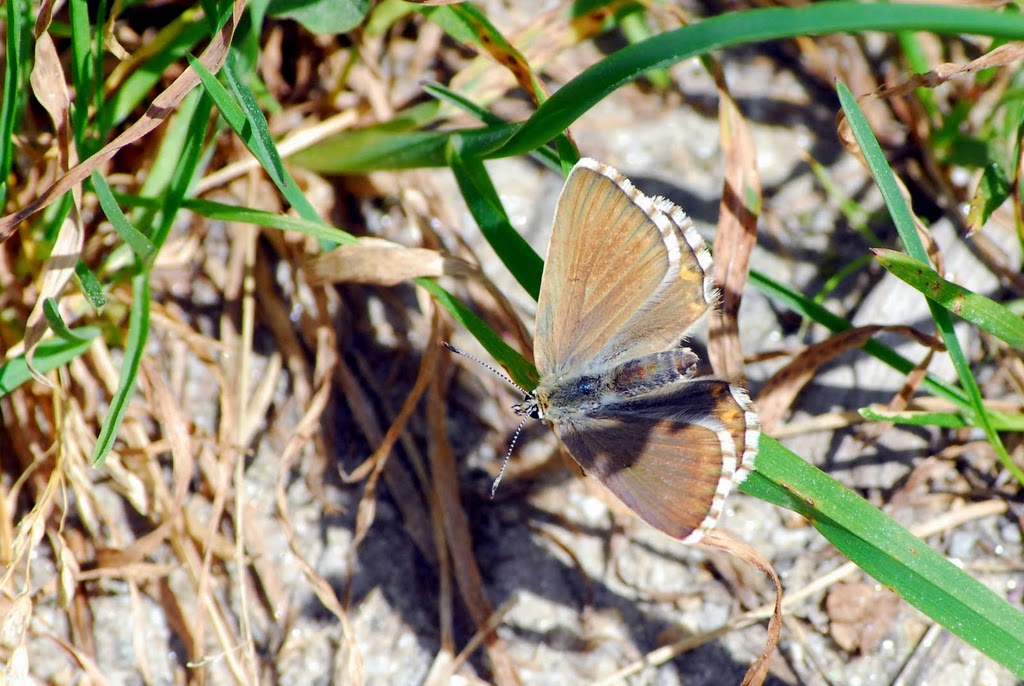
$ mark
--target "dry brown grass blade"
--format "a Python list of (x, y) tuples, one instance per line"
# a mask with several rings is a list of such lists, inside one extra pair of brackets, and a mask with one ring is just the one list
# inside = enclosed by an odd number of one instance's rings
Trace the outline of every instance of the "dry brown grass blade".
[[(424, 681), (424, 686), (445, 686), (452, 683), (451, 677), (469, 658), (476, 650), (487, 636), (497, 630), (506, 616), (516, 605), (516, 598), (511, 598), (500, 606), (491, 617), (487, 625), (478, 629), (459, 653), (448, 663), (436, 670), (432, 669)], [(484, 686), (489, 683), (481, 679), (470, 680), (473, 675), (462, 674), (461, 678), (470, 682)]]
[[(621, 7), (629, 4), (631, 0), (616, 0), (581, 14), (566, 11), (567, 3), (558, 3), (549, 11), (537, 13), (531, 22), (518, 32), (510, 34), (509, 40), (519, 51), (534, 72), (540, 72), (567, 49), (599, 33), (610, 15)], [(480, 105), (487, 105), (506, 95), (510, 86), (510, 76), (515, 77), (509, 70), (495, 68), (494, 60), (490, 56), (480, 57), (454, 75), (450, 83), (450, 87)], [(454, 106), (445, 105), (443, 112), (449, 108), (454, 112)]]
[(725, 551), (743, 560), (761, 571), (772, 580), (776, 590), (775, 605), (768, 625), (768, 638), (761, 654), (750, 667), (742, 682), (743, 686), (760, 686), (767, 676), (770, 658), (776, 647), (780, 638), (782, 622), (782, 588), (780, 579), (771, 564), (766, 560), (752, 547), (719, 530), (712, 530), (702, 540), (700, 545)]
[[(478, 630), (483, 631), (488, 628), (494, 612), (485, 594), (483, 580), (474, 555), (469, 525), (459, 491), (459, 479), (455, 466), (455, 457), (448, 441), (445, 398), (445, 389), (450, 370), (447, 356), (439, 358), (439, 365), (444, 371), (432, 376), (426, 407), (430, 439), (428, 451), (436, 497), (443, 505), (443, 522), (458, 589)], [(504, 641), (493, 631), (487, 631), (484, 641), (493, 670), (495, 683), (504, 686), (516, 686), (521, 683)]]
[[(79, 210), (81, 206), (81, 189), (77, 186), (72, 189), (72, 206), (60, 227), (49, 258), (44, 266), (38, 295), (26, 322), (24, 339), (8, 351), (8, 360), (25, 352), (29, 369), (35, 379), (44, 385), (51, 386), (50, 382), (32, 368), (32, 356), (47, 328), (44, 313), (44, 304), (48, 298), (57, 298), (73, 274), (75, 265), (81, 254), (84, 242), (84, 231)], [(41, 15), (36, 28), (38, 36), (35, 48), (35, 61), (30, 77), (33, 93), (46, 110), (56, 132), (59, 163), (62, 170), (66, 170), (78, 160), (71, 133), (70, 111), (71, 99), (60, 57), (49, 33), (45, 32), (48, 24)]]
[[(174, 110), (181, 101), (200, 81), (194, 69), (188, 67), (162, 92), (156, 97), (143, 116), (94, 155), (74, 167), (39, 195), (35, 200), (19, 210), (0, 219), (0, 242), (6, 241), (19, 223), (61, 197), (64, 193), (77, 186), (124, 147), (137, 141), (158, 127)], [(245, 0), (234, 0), (232, 11), (232, 16), (198, 59), (209, 72), (217, 73), (226, 58), (234, 31), (245, 7)]]
[[(431, 378), (436, 377), (440, 345), (428, 345), (424, 351), (417, 377), (398, 414), (374, 452), (364, 463), (372, 465), (372, 469), (367, 478), (357, 511), (356, 522), (352, 541), (348, 551), (349, 561), (348, 570), (350, 571), (343, 596), (345, 607), (349, 604), (350, 598), (352, 575), (357, 568), (356, 559), (359, 547), (369, 532), (375, 518), (377, 499), (377, 486), (396, 442), (402, 435), (408, 422), (412, 417), (429, 385)], [(432, 342), (437, 338), (436, 329), (431, 338)]]
[(158, 422), (169, 445), (172, 461), (172, 474), (173, 490), (170, 494), (169, 508), (166, 514), (170, 519), (178, 519), (188, 496), (191, 477), (195, 468), (193, 448), (189, 425), (182, 412), (179, 401), (173, 394), (152, 360), (143, 358), (141, 369), (142, 373), (139, 378), (144, 381), (142, 388), (147, 394), (154, 419)]
[(743, 290), (748, 276), (750, 256), (756, 241), (761, 202), (761, 188), (756, 159), (756, 145), (748, 124), (731, 96), (720, 63), (712, 61), (711, 68), (719, 95), (720, 142), (725, 159), (725, 177), (719, 211), (718, 229), (714, 243), (715, 279), (722, 292), (720, 308), (711, 315), (708, 350), (713, 367), (718, 374), (729, 380), (742, 381), (745, 377), (742, 348), (739, 340), (738, 315)]
[[(719, 628), (679, 640), (651, 651), (638, 660), (601, 680), (594, 686), (609, 686), (620, 684), (645, 669), (664, 664), (681, 654), (705, 644), (730, 632), (740, 630), (769, 618), (768, 641), (762, 654), (750, 667), (743, 684), (760, 682), (745, 680), (760, 675), (762, 680), (766, 674), (770, 656), (778, 642), (781, 630), (783, 606), (792, 607), (794, 599), (791, 591), (783, 602), (781, 583), (773, 567), (752, 548), (722, 532), (712, 529), (698, 545), (720, 549), (735, 555), (763, 572), (772, 579), (776, 590), (774, 602), (748, 611)], [(851, 562), (847, 574), (858, 570)]]
[(793, 402), (797, 395), (822, 365), (851, 349), (859, 348), (879, 332), (886, 331), (910, 337), (932, 350), (942, 350), (942, 343), (908, 326), (892, 326), (872, 325), (843, 331), (825, 340), (810, 346), (794, 357), (792, 361), (773, 375), (762, 388), (757, 398), (758, 411), (763, 430), (771, 433)]
[(910, 92), (917, 88), (934, 88), (954, 78), (969, 75), (984, 69), (1006, 66), (1024, 58), (1024, 42), (1010, 42), (999, 46), (987, 53), (965, 64), (945, 63), (923, 74), (915, 74), (895, 85), (885, 85), (865, 97), (865, 101), (872, 99), (885, 99), (901, 96)]
[[(275, 497), (278, 519), (296, 561), (315, 594), (324, 605), (341, 623), (344, 634), (344, 659), (338, 669), (343, 675), (343, 683), (359, 686), (364, 683), (364, 673), (362, 657), (356, 639), (354, 629), (340, 600), (327, 580), (323, 578), (305, 558), (300, 544), (291, 521), (286, 488), (290, 473), (310, 438), (317, 430), (332, 393), (332, 382), (337, 356), (327, 345), (318, 347), (318, 362), (314, 382), (315, 390), (301, 418), (281, 455)], [(327, 356), (326, 360), (320, 361), (321, 356)]]
[(341, 246), (308, 261), (304, 268), (312, 285), (347, 282), (383, 286), (393, 286), (405, 281), (420, 277), (432, 277), (451, 276), (462, 277), (478, 273), (477, 269), (466, 261), (446, 255), (439, 251), (422, 248), (410, 248), (383, 239), (373, 238), (362, 238), (357, 245)]
[[(894, 85), (884, 85), (856, 99), (869, 117), (877, 108), (870, 105), (883, 100), (890, 100), (897, 104), (898, 98), (918, 88), (934, 88), (956, 78), (972, 74), (980, 70), (1005, 66), (1018, 61), (1024, 56), (1024, 43), (1012, 42), (997, 47), (984, 55), (965, 64), (946, 63), (924, 74), (913, 75)], [(866, 169), (866, 163), (843, 112), (837, 113), (837, 129), (839, 138), (847, 150), (858, 158)], [(941, 255), (927, 228), (917, 216), (913, 215), (915, 227), (939, 273), (944, 273)], [(896, 181), (905, 200), (912, 206), (910, 194), (901, 178), (896, 176)], [(947, 185), (941, 173), (933, 172), (933, 179), (943, 186)]]
[[(481, 22), (474, 27), (480, 45), (493, 60), (507, 68), (514, 77), (519, 86), (533, 99), (535, 105), (539, 105), (541, 96), (546, 98), (548, 94), (543, 82), (535, 78), (527, 60), (511, 43), (507, 43), (501, 35), (496, 33), (487, 25)], [(471, 14), (463, 14), (462, 19), (467, 22), (475, 22)]]

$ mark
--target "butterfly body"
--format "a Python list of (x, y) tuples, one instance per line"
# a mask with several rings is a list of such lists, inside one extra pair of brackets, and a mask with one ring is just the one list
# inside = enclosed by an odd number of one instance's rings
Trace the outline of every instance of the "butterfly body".
[(727, 492), (752, 469), (759, 433), (756, 415), (744, 390), (718, 378), (695, 376), (698, 356), (681, 345), (685, 337), (717, 302), (710, 252), (682, 210), (663, 198), (648, 198), (612, 168), (585, 157), (573, 169), (560, 196), (538, 303), (535, 355), (541, 382), (515, 410), (548, 424), (587, 474), (595, 477), (652, 526), (686, 542), (696, 542), (719, 518)]

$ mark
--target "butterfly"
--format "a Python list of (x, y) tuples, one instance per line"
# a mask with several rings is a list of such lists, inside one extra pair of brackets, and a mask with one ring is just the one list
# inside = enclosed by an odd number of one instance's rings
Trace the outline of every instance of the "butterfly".
[(518, 414), (542, 420), (551, 427), (575, 461), (650, 525), (683, 542), (694, 543), (713, 527), (723, 512), (725, 498), (753, 467), (759, 439), (759, 419), (745, 390), (722, 379), (695, 374), (699, 356), (682, 345), (687, 335), (714, 307), (719, 296), (712, 277), (712, 258), (702, 237), (682, 210), (665, 198), (646, 196), (614, 168), (585, 157), (573, 167), (559, 198), (539, 294), (534, 351), (540, 382), (515, 409)]

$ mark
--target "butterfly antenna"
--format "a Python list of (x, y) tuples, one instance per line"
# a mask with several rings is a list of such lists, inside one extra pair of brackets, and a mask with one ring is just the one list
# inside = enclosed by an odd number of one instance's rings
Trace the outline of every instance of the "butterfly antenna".
[[(499, 485), (516, 444), (529, 416), (524, 415), (514, 433), (498, 473), (492, 485), (490, 497), (494, 498)], [(444, 347), (450, 351), (462, 356), (479, 364), (501, 378), (524, 394), (525, 397), (531, 394), (505, 374), (499, 371), (494, 367), (476, 357), (457, 348), (446, 342), (443, 342)]]
[(473, 355), (459, 349), (446, 342), (442, 342), (443, 346), (450, 351), (473, 361), (487, 369), (526, 395), (530, 393), (527, 391), (505, 374), (501, 372), (491, 365)]
[(492, 485), (490, 497), (493, 500), (499, 485), (511, 456), (516, 443), (523, 429), (528, 417), (524, 416), (517, 427), (515, 431), (498, 473)]

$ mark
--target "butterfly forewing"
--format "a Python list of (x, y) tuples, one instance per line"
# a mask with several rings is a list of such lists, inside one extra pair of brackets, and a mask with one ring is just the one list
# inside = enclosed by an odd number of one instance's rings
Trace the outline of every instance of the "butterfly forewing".
[(682, 247), (678, 260), (673, 261), (663, 281), (620, 331), (616, 333), (597, 356), (600, 360), (629, 359), (659, 352), (679, 343), (693, 325), (701, 319), (714, 305), (717, 295), (713, 282), (711, 256), (704, 241), (683, 211), (668, 200), (661, 198), (654, 200), (656, 207), (670, 221), (677, 240)]
[[(615, 173), (604, 165), (584, 159), (571, 172), (559, 200), (538, 303), (537, 328), (535, 351), (537, 366), (542, 376), (558, 376), (568, 371), (603, 362), (601, 353), (662, 285), (680, 251), (674, 228), (665, 216), (661, 228), (605, 170)], [(666, 240), (671, 241), (674, 249), (666, 249)]]

